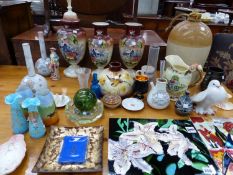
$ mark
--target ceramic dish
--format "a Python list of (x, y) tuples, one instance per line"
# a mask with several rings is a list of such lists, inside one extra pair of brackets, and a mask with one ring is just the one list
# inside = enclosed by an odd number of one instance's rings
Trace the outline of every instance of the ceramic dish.
[(122, 106), (126, 109), (132, 111), (138, 111), (143, 109), (144, 107), (144, 103), (140, 100), (136, 98), (127, 98), (122, 101)]
[(70, 97), (69, 97), (65, 95), (62, 95), (57, 94), (53, 95), (53, 96), (55, 103), (56, 107), (64, 107), (66, 105), (68, 105), (66, 104), (70, 101)]
[(118, 95), (107, 94), (103, 96), (102, 100), (105, 106), (109, 108), (116, 108), (121, 104), (121, 100), (122, 101), (120, 96)]
[[(40, 155), (32, 171), (34, 173), (68, 173), (89, 172), (98, 172), (102, 171), (102, 153), (103, 131), (103, 126), (91, 127), (62, 127), (52, 126), (49, 136), (47, 137), (46, 142)], [(85, 135), (89, 137), (89, 141), (86, 158), (86, 162), (82, 164), (58, 164), (58, 158), (63, 139), (66, 136), (77, 136), (79, 135)]]
[(8, 141), (0, 145), (0, 174), (3, 175), (8, 174), (12, 172), (20, 165), (22, 161), (25, 156), (26, 148), (26, 144), (24, 140), (24, 135), (20, 134), (16, 134), (18, 135), (13, 135)]
[(93, 109), (94, 110), (89, 111), (89, 112), (84, 114), (76, 108), (72, 101), (71, 101), (66, 105), (65, 109), (65, 113), (69, 120), (70, 120), (76, 124), (77, 125), (90, 123), (94, 122), (102, 117), (104, 108), (103, 104), (101, 100), (97, 100), (97, 102)]

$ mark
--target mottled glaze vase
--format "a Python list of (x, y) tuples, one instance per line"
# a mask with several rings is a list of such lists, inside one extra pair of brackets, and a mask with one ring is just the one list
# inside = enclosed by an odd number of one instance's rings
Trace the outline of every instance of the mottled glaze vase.
[(179, 115), (185, 116), (190, 114), (192, 112), (193, 108), (193, 104), (191, 99), (189, 95), (190, 95), (190, 92), (188, 91), (186, 91), (184, 95), (180, 97), (179, 98), (175, 103), (175, 112)]
[(144, 51), (145, 41), (140, 33), (140, 29), (142, 25), (143, 24), (133, 22), (129, 22), (124, 24), (128, 27), (127, 28), (126, 33), (124, 37), (120, 39), (119, 44), (120, 55), (122, 60), (124, 64), (129, 70), (130, 72), (134, 71), (132, 69), (139, 63), (142, 57)]
[(44, 125), (40, 115), (38, 111), (38, 106), (40, 106), (40, 100), (38, 98), (34, 97), (35, 98), (28, 98), (23, 101), (22, 106), (23, 108), (27, 108), (28, 109), (29, 117), (28, 115), (29, 125), (29, 133), (31, 137), (37, 139), (43, 137), (45, 135), (46, 131), (45, 125)]
[(167, 108), (170, 102), (170, 97), (166, 90), (166, 88), (167, 80), (163, 78), (157, 78), (156, 80), (156, 84), (155, 86), (153, 82), (150, 82), (151, 88), (151, 89), (147, 97), (147, 101), (149, 105), (150, 106), (155, 109), (163, 109)]
[(122, 97), (123, 97), (127, 96), (131, 94), (133, 88), (134, 80), (128, 71), (127, 71), (122, 68), (121, 67), (121, 63), (119, 62), (112, 62), (109, 64), (109, 68), (103, 70), (98, 77), (100, 86), (101, 87), (101, 91), (103, 95), (110, 94), (116, 94)]
[(5, 103), (9, 105), (10, 105), (11, 109), (11, 122), (12, 130), (14, 134), (22, 134), (26, 132), (27, 132), (28, 128), (28, 123), (24, 115), (23, 111), (21, 107), (22, 96), (21, 95), (17, 93), (13, 93), (5, 97)]
[(113, 39), (108, 35), (107, 30), (109, 23), (103, 22), (95, 22), (93, 23), (94, 27), (94, 36), (88, 40), (89, 53), (92, 61), (98, 69), (93, 72), (100, 73), (104, 68), (104, 67), (108, 65), (111, 59), (113, 48)]

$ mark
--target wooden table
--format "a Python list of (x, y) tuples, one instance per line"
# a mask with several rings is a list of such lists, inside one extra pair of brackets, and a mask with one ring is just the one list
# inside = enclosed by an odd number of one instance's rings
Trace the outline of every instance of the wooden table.
[[(14, 92), (23, 77), (27, 74), (27, 69), (23, 66), (0, 66), (0, 76), (1, 74), (0, 83), (0, 129), (1, 127), (0, 136), (0, 144), (6, 141), (12, 136), (11, 125), (11, 120), (10, 107), (4, 103), (4, 97), (9, 94)], [(114, 109), (109, 109), (105, 108), (103, 117), (99, 120), (93, 123), (88, 126), (95, 126), (104, 125), (104, 133), (103, 156), (103, 173), (85, 173), (85, 175), (94, 174), (100, 175), (101, 174), (107, 174), (108, 170), (107, 158), (108, 156), (107, 152), (108, 144), (107, 145), (108, 137), (108, 122), (109, 118), (119, 117), (140, 118), (155, 118), (160, 119), (164, 118), (183, 119), (188, 119), (188, 117), (182, 117), (175, 114), (174, 108), (174, 104), (175, 103), (171, 102), (168, 108), (164, 110), (156, 110), (149, 107), (144, 99), (145, 104), (145, 108), (138, 112), (131, 112), (127, 111), (121, 107)], [(32, 139), (27, 132), (25, 138), (27, 146), (27, 153), (22, 163), (16, 170), (12, 175), (23, 175), (30, 171), (34, 165), (40, 153), (45, 142), (46, 136), (40, 139)], [(77, 79), (72, 79), (64, 77), (63, 73), (61, 73), (61, 80), (57, 81), (51, 81), (48, 77), (47, 79), (50, 90), (54, 93), (61, 93), (61, 88), (66, 87), (68, 90), (67, 94), (72, 98), (74, 94), (78, 89), (78, 83)], [(60, 109), (57, 109), (55, 115), (59, 116), (59, 121), (56, 125), (63, 126), (76, 126), (67, 119), (64, 113), (64, 108)], [(231, 117), (233, 116), (232, 112), (218, 109), (216, 116)], [(190, 89), (191, 94), (198, 91), (198, 87), (194, 87)], [(194, 112), (191, 116), (198, 116)], [(47, 135), (49, 132), (49, 128), (47, 128)], [(233, 102), (232, 98), (230, 102)], [(59, 70), (62, 71), (63, 69)]]

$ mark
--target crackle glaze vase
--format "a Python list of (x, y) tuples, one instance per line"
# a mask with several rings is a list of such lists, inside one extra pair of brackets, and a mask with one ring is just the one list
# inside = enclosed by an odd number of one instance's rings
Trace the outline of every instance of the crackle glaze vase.
[(93, 23), (94, 27), (94, 34), (93, 38), (89, 38), (88, 42), (89, 52), (92, 61), (98, 69), (94, 71), (94, 72), (98, 74), (99, 73), (103, 70), (105, 66), (107, 66), (111, 59), (112, 54), (113, 50), (113, 39), (108, 35), (107, 30), (109, 23), (103, 22), (95, 22)]
[(121, 67), (121, 63), (119, 62), (110, 62), (109, 67), (109, 68), (104, 69), (100, 74), (98, 78), (101, 89), (101, 93), (104, 95), (109, 94), (119, 95), (122, 97), (129, 96), (132, 91), (134, 80), (128, 71), (127, 71), (122, 68)]
[(124, 64), (129, 70), (131, 72), (132, 72), (134, 67), (139, 63), (142, 57), (145, 45), (145, 41), (140, 33), (140, 29), (142, 25), (143, 24), (132, 22), (125, 23), (126, 27), (127, 25), (126, 33), (124, 37), (120, 39), (119, 44), (120, 55), (122, 60)]

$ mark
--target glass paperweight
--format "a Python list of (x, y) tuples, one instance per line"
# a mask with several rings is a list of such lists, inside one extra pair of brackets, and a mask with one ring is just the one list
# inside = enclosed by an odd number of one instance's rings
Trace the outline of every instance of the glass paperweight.
[(86, 158), (88, 143), (88, 136), (84, 136), (80, 135), (81, 136), (66, 136), (63, 138), (63, 142), (61, 151), (59, 155), (58, 162), (58, 163), (63, 164), (82, 164), (86, 162)]
[(104, 108), (103, 103), (99, 100), (98, 99), (95, 105), (92, 110), (88, 111), (89, 112), (85, 111), (86, 112), (81, 111), (77, 108), (75, 106), (73, 102), (74, 101), (71, 101), (66, 105), (65, 110), (65, 114), (67, 115), (68, 119), (75, 123), (77, 125), (81, 124), (85, 124), (94, 122), (102, 117)]

